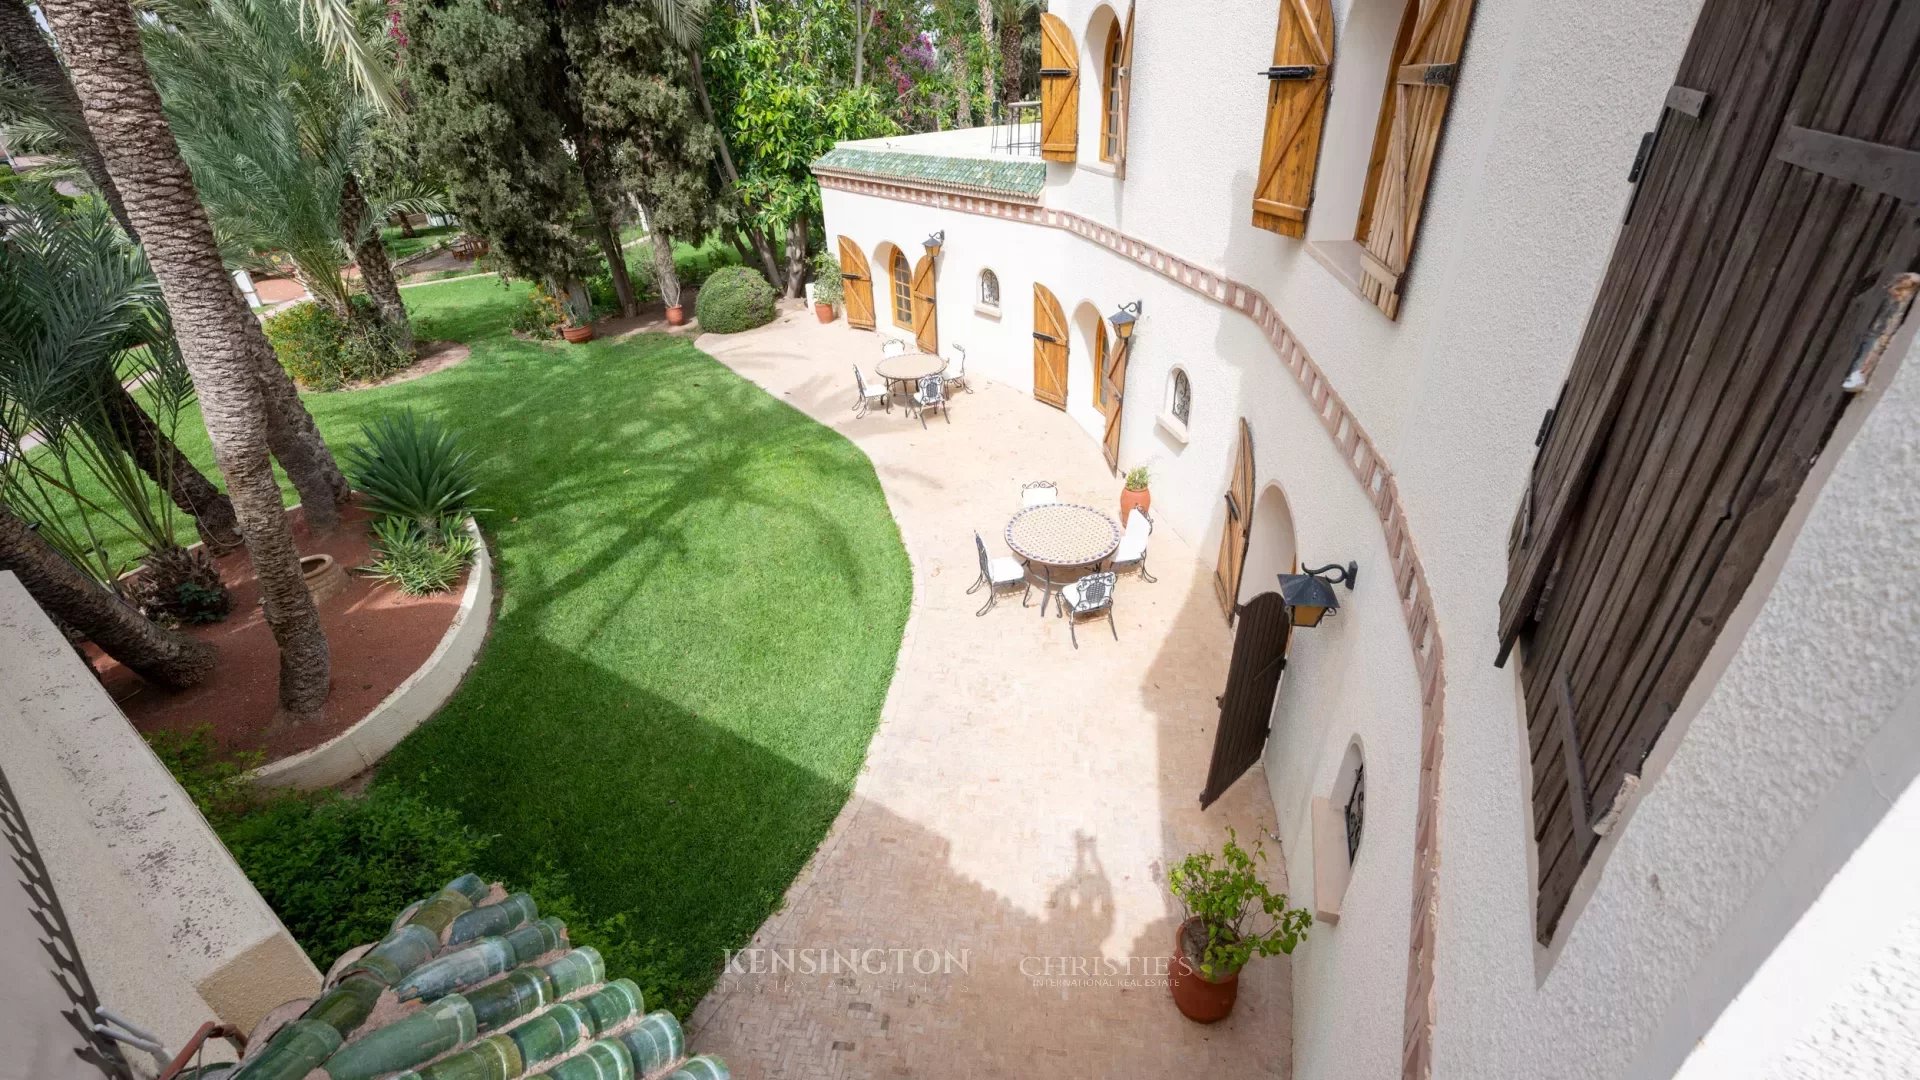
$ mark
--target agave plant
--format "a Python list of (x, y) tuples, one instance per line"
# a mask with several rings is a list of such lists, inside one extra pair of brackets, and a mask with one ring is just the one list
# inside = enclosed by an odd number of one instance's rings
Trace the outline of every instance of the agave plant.
[(364, 444), (348, 448), (346, 470), (354, 487), (361, 492), (364, 505), (377, 516), (407, 521), (425, 533), (437, 529), (445, 519), (475, 511), (470, 501), (477, 490), (477, 472), (471, 451), (460, 447), (456, 436), (434, 417), (418, 415), (411, 408), (385, 416), (363, 427)]

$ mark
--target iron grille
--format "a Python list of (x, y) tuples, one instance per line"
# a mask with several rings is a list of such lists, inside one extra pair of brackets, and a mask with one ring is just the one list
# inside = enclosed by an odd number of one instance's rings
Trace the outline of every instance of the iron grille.
[(1040, 103), (1036, 101), (1022, 101), (1000, 106), (991, 130), (990, 150), (994, 152), (1003, 152), (1018, 156), (1039, 156), (1041, 147), (1040, 128)]
[(1350, 863), (1355, 859), (1363, 825), (1365, 792), (1364, 787), (1364, 762), (1357, 766), (1353, 786), (1344, 810), (1344, 815), (1348, 850)]

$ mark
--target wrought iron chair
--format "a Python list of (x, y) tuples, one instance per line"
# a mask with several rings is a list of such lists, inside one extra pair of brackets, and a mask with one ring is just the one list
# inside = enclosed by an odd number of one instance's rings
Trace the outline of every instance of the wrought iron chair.
[(902, 339), (887, 337), (882, 339), (881, 346), (882, 359), (904, 354), (908, 349), (907, 343)]
[(864, 378), (856, 364), (853, 369), (856, 382), (857, 396), (853, 408), (857, 417), (866, 415), (870, 410), (874, 402), (878, 401), (886, 411), (890, 411), (890, 394), (884, 386), (880, 388), (869, 388), (865, 382)]
[(1073, 645), (1077, 650), (1077, 636), (1074, 631), (1075, 624), (1081, 617), (1105, 613), (1115, 640), (1117, 641), (1117, 630), (1113, 618), (1113, 592), (1118, 575), (1111, 570), (1086, 575), (1078, 581), (1064, 587), (1059, 592), (1059, 610), (1067, 620)]
[(925, 412), (929, 409), (939, 409), (950, 426), (951, 421), (944, 381), (939, 374), (925, 376), (919, 380), (918, 388), (910, 399), (925, 429)]
[(966, 592), (971, 595), (983, 586), (988, 588), (987, 602), (975, 615), (982, 616), (994, 606), (1000, 589), (1015, 586), (1021, 586), (1028, 591), (1023, 593), (1023, 607), (1031, 587), (1031, 581), (1024, 567), (1015, 559), (1008, 557), (990, 558), (983, 541), (977, 531), (974, 533), (980, 568), (980, 576)]
[(964, 347), (954, 343), (950, 348), (951, 353), (942, 377), (948, 388), (958, 387), (971, 394), (973, 390), (967, 379), (965, 372), (966, 352)]
[(1021, 486), (1021, 505), (1023, 509), (1034, 506), (1059, 502), (1057, 485), (1054, 481), (1032, 481)]
[(1148, 542), (1152, 529), (1151, 520), (1140, 510), (1136, 508), (1130, 512), (1123, 536), (1110, 565), (1112, 571), (1137, 570), (1143, 580), (1152, 584), (1158, 580), (1147, 571), (1145, 564)]

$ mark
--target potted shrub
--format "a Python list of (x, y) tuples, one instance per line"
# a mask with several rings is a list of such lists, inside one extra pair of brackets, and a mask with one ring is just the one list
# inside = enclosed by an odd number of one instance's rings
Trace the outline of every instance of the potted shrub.
[(1287, 895), (1273, 893), (1256, 873), (1266, 856), (1258, 839), (1250, 853), (1239, 846), (1232, 828), (1220, 853), (1194, 852), (1169, 871), (1169, 888), (1182, 903), (1187, 916), (1176, 930), (1169, 982), (1172, 996), (1182, 1015), (1201, 1023), (1215, 1023), (1230, 1014), (1237, 996), (1238, 971), (1254, 957), (1291, 952), (1304, 939), (1313, 919), (1305, 909), (1287, 907)]
[(562, 326), (561, 331), (562, 335), (567, 342), (574, 344), (584, 343), (592, 340), (594, 333), (591, 323), (577, 325), (571, 322)]
[(1149, 487), (1150, 475), (1147, 466), (1138, 466), (1126, 472), (1123, 490), (1120, 499), (1120, 518), (1123, 528), (1134, 508), (1145, 513), (1150, 511), (1151, 497)]
[(816, 276), (813, 285), (813, 294), (816, 316), (821, 323), (831, 323), (835, 317), (835, 309), (843, 299), (843, 278), (837, 261), (828, 253), (822, 252), (816, 259)]

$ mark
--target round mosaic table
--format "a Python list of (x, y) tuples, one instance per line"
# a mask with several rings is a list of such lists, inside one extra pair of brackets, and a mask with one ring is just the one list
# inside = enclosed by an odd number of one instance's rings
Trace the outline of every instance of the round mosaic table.
[(1098, 564), (1114, 553), (1121, 539), (1120, 527), (1105, 513), (1090, 507), (1068, 503), (1048, 503), (1025, 508), (1016, 514), (1006, 526), (1004, 538), (1009, 549), (1027, 561), (1041, 566), (1046, 584), (1040, 614), (1045, 615), (1047, 599), (1053, 590), (1051, 571), (1054, 567), (1078, 567)]
[(918, 351), (911, 351), (884, 358), (876, 365), (876, 373), (888, 382), (890, 388), (903, 389), (910, 393), (920, 379), (943, 371), (947, 363), (945, 359), (936, 355)]

